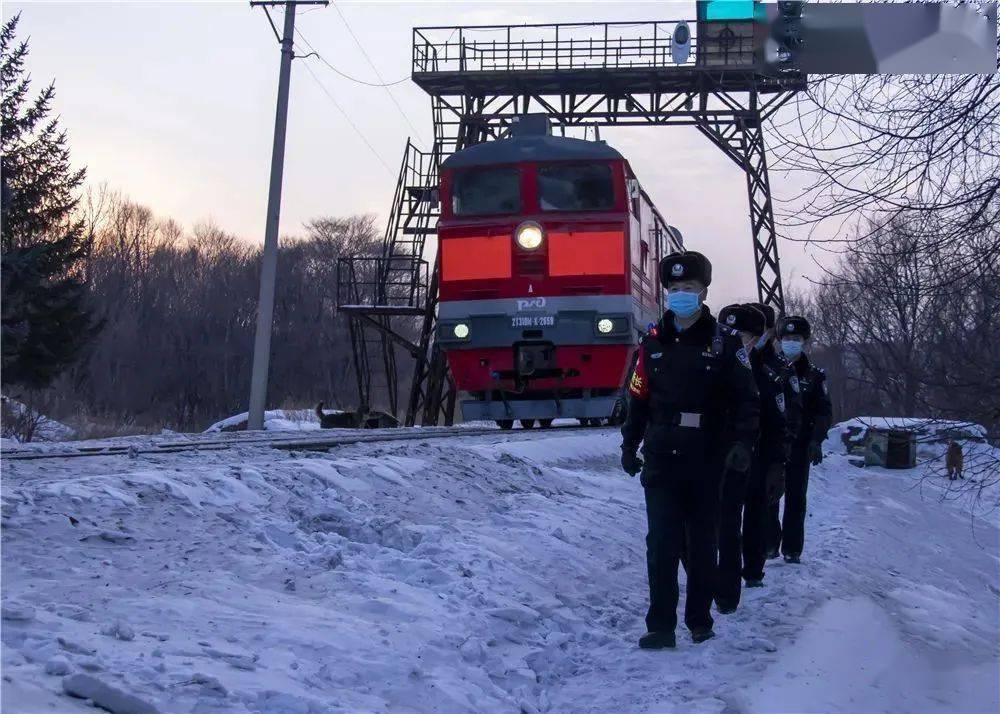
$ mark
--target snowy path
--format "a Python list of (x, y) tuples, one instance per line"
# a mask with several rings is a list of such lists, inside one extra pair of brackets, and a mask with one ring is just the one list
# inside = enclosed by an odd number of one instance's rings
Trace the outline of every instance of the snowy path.
[(770, 562), (765, 588), (749, 592), (737, 615), (717, 618), (717, 639), (696, 648), (681, 632), (676, 652), (637, 651), (645, 605), (642, 489), (617, 469), (617, 434), (598, 431), (349, 446), (327, 453), (254, 450), (3, 464), (3, 712), (94, 711), (62, 694), (61, 672), (84, 673), (114, 688), (161, 712), (444, 712), (517, 711), (724, 712), (761, 711), (995, 712), (1000, 708), (1000, 537), (994, 524), (971, 520), (953, 504), (921, 499), (911, 473), (856, 469), (834, 455), (812, 475), (806, 561), (798, 567)]

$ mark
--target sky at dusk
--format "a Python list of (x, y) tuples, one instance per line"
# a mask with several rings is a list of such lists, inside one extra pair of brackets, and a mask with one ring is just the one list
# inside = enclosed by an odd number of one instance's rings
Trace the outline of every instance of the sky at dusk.
[[(30, 39), (29, 69), (38, 88), (54, 78), (57, 92), (55, 108), (69, 134), (74, 164), (86, 166), (90, 184), (104, 183), (187, 227), (207, 219), (253, 243), (263, 239), (279, 56), (278, 46), (262, 10), (243, 2), (38, 2), (10, 0), (3, 5), (4, 20), (20, 11), (19, 37)], [(302, 223), (317, 216), (374, 213), (384, 225), (407, 135), (426, 146), (432, 133), (429, 96), (409, 81), (387, 89), (356, 84), (338, 75), (314, 57), (293, 62), (281, 226), (282, 235), (302, 234)], [(710, 303), (717, 308), (733, 300), (755, 297), (745, 178), (737, 167), (693, 128), (603, 128), (601, 136), (626, 156), (667, 220), (682, 230), (688, 247), (706, 253), (716, 266)], [(693, 19), (691, 2), (368, 2), (299, 8), (295, 22), (303, 38), (340, 71), (371, 82), (380, 81), (350, 33), (349, 26), (387, 83), (409, 76), (412, 27), (463, 24)], [(816, 276), (818, 270), (801, 244), (784, 242), (780, 246), (786, 284), (805, 285), (801, 274)], [(790, 182), (772, 172), (775, 193), (790, 193)], [(273, 13), (280, 30), (281, 9)], [(300, 40), (297, 53), (309, 52)]]

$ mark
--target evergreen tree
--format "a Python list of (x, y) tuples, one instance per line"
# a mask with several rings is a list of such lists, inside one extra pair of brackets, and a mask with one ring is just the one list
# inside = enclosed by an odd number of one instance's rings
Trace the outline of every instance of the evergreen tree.
[(78, 268), (87, 248), (83, 224), (74, 214), (79, 199), (75, 196), (84, 179), (85, 170), (72, 170), (66, 134), (59, 126), (58, 117), (50, 117), (55, 85), (46, 86), (33, 100), (29, 98), (30, 80), (23, 65), (28, 54), (27, 42), (17, 42), (15, 36), (19, 15), (5, 22), (0, 33), (0, 90), (3, 96), (0, 111), (0, 171), (2, 175), (2, 202), (0, 206), (0, 256), (2, 260), (0, 318), (2, 326), (2, 384), (41, 389), (76, 360), (97, 329), (86, 307), (86, 290)]

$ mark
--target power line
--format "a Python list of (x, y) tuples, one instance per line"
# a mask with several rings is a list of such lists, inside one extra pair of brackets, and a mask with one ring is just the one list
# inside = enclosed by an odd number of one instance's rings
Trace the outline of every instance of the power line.
[(319, 60), (335, 73), (342, 77), (358, 84), (373, 87), (383, 87), (394, 86), (407, 81), (411, 78), (409, 75), (395, 81), (386, 83), (381, 83), (371, 82), (357, 78), (344, 72), (333, 65), (314, 47), (300, 30), (296, 27), (296, 33), (303, 42)]
[(333, 2), (333, 7), (344, 24), (355, 43), (369, 64), (384, 87), (391, 100), (414, 134), (414, 137), (422, 141), (421, 133), (418, 131), (392, 93), (389, 85), (385, 81), (381, 74), (364, 47), (354, 32), (346, 18), (339, 8), (337, 4)]
[(303, 65), (309, 74), (354, 131), (391, 176), (393, 172), (386, 162), (359, 128), (353, 121), (337, 100), (313, 71), (309, 64), (305, 63)]

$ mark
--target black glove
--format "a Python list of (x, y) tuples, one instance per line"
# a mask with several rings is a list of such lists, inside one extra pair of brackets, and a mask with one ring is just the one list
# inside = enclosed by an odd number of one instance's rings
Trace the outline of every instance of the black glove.
[(640, 472), (643, 466), (643, 462), (634, 451), (622, 449), (621, 465), (624, 471), (633, 477)]
[(811, 442), (808, 448), (808, 457), (812, 465), (819, 465), (823, 460), (823, 452), (820, 444), (816, 442)]
[(784, 465), (780, 463), (773, 463), (768, 469), (766, 476), (766, 491), (768, 503), (775, 504), (779, 502), (785, 491), (785, 472)]
[(748, 471), (751, 465), (751, 452), (743, 443), (736, 443), (730, 449), (725, 459), (725, 469), (740, 472), (744, 472)]

